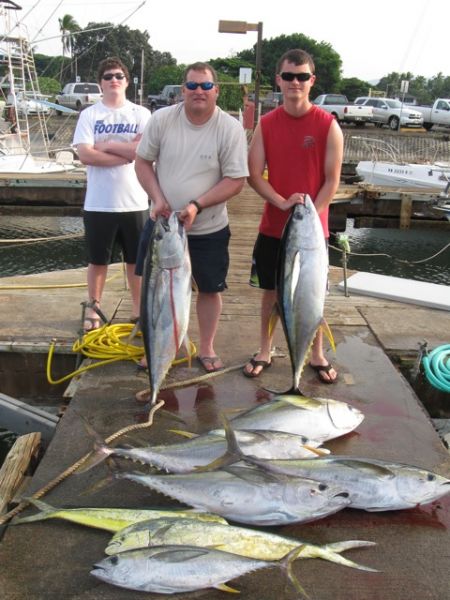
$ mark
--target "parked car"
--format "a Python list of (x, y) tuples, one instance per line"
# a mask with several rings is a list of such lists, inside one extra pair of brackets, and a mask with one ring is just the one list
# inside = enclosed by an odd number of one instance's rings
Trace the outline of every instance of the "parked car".
[(282, 92), (269, 91), (266, 96), (260, 99), (261, 105), (261, 113), (264, 114), (283, 104), (283, 96)]
[(181, 95), (182, 85), (165, 85), (161, 93), (156, 95), (149, 95), (147, 99), (147, 103), (152, 113), (153, 112), (160, 108), (173, 104), (178, 103), (181, 99)]
[[(66, 84), (62, 91), (55, 99), (55, 104), (57, 104), (80, 111), (80, 110), (97, 102), (101, 99), (103, 95), (99, 84), (94, 82), (84, 83), (70, 83)], [(55, 111), (60, 115), (62, 111)]]
[(389, 126), (391, 130), (397, 130), (401, 127), (422, 127), (423, 123), (423, 118), (420, 112), (404, 104), (397, 100), (389, 98), (378, 98), (365, 96), (357, 98), (354, 103), (356, 105), (371, 106), (373, 109), (373, 115), (372, 120), (376, 126), (381, 127), (385, 125)]
[(42, 100), (46, 100), (47, 97), (40, 94), (35, 94), (31, 95), (31, 93), (17, 92), (16, 97), (16, 108), (17, 112), (20, 116), (25, 115), (35, 115), (39, 113), (45, 115), (50, 113), (50, 108), (44, 104), (38, 101)]
[(339, 94), (323, 94), (316, 97), (313, 103), (334, 116), (339, 123), (353, 123), (357, 126), (362, 127), (367, 123), (372, 121), (373, 112), (371, 106), (355, 105), (350, 103), (345, 95)]
[(433, 106), (416, 106), (413, 108), (422, 114), (424, 121), (423, 126), (428, 132), (434, 125), (446, 127), (450, 127), (450, 98), (439, 98), (434, 101)]

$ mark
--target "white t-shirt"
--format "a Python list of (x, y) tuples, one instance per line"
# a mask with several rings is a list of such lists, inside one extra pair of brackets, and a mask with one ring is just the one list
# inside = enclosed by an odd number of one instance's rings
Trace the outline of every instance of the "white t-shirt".
[[(88, 211), (111, 212), (127, 212), (144, 210), (148, 208), (148, 196), (138, 182), (133, 163), (124, 165), (111, 167), (87, 166), (87, 190), (85, 200), (84, 209)], [(149, 110), (141, 106), (134, 104), (127, 100), (123, 106), (115, 109), (106, 106), (100, 101), (82, 111), (75, 130), (73, 145), (84, 144), (93, 145), (97, 142), (106, 141), (130, 142), (139, 134), (143, 133), (145, 126), (151, 115)]]
[[(181, 210), (192, 200), (196, 200), (220, 181), (223, 177), (240, 178), (248, 176), (246, 136), (240, 122), (217, 107), (211, 118), (204, 125), (195, 125), (188, 120), (182, 103), (155, 111), (147, 126), (136, 153), (142, 158), (149, 161), (156, 161), (156, 169), (159, 184), (170, 207), (174, 210)], [(206, 234), (218, 231), (228, 224), (226, 201), (204, 209), (195, 219), (190, 234)]]

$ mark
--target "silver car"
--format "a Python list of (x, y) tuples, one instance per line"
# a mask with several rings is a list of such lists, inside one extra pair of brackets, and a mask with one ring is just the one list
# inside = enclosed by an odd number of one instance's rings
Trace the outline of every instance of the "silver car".
[(360, 97), (355, 100), (354, 104), (359, 105), (371, 106), (373, 110), (373, 115), (372, 120), (376, 126), (381, 127), (385, 124), (393, 130), (397, 130), (401, 127), (423, 127), (423, 117), (421, 113), (413, 109), (409, 106), (403, 104), (398, 100), (388, 98)]

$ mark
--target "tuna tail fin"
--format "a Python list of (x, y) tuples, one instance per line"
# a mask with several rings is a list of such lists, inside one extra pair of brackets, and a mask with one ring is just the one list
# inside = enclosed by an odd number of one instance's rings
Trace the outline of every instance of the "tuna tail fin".
[(228, 419), (222, 414), (222, 421), (224, 426), (227, 444), (227, 450), (221, 457), (204, 466), (198, 467), (193, 472), (203, 472), (215, 470), (235, 463), (242, 459), (245, 459), (245, 455), (240, 448), (235, 434)]
[(77, 412), (79, 418), (81, 419), (84, 427), (90, 438), (94, 440), (93, 450), (88, 458), (76, 469), (75, 473), (78, 474), (84, 473), (102, 462), (112, 454), (113, 454), (113, 450), (107, 446), (105, 442), (89, 423), (85, 417), (78, 413)]
[(54, 507), (40, 500), (30, 497), (23, 497), (22, 499), (30, 504), (34, 505), (38, 508), (40, 512), (36, 514), (26, 517), (19, 518), (15, 518), (11, 523), (11, 525), (15, 525), (19, 524), (26, 523), (43, 520), (51, 518), (57, 514), (58, 510)]
[(332, 349), (335, 354), (336, 352), (336, 347), (333, 335), (331, 330), (325, 318), (323, 318), (322, 322), (321, 327), (330, 343)]
[(378, 570), (360, 564), (343, 557), (340, 553), (347, 550), (355, 548), (377, 545), (373, 542), (354, 540), (348, 540), (350, 541), (345, 541), (327, 544), (315, 547), (314, 552), (314, 557), (320, 558), (324, 560), (352, 568), (368, 572), (378, 572)]
[(293, 562), (298, 558), (300, 558), (304, 549), (305, 545), (301, 543), (301, 545), (295, 548), (288, 553), (285, 557), (281, 559), (278, 563), (282, 569), (286, 574), (289, 580), (297, 592), (301, 595), (310, 600), (310, 596), (306, 592), (294, 574), (292, 568)]

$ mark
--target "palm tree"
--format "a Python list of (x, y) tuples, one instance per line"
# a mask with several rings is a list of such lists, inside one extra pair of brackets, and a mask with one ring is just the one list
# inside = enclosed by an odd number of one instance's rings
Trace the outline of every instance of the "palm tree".
[(61, 35), (63, 58), (61, 65), (60, 76), (60, 80), (62, 83), (62, 75), (64, 63), (64, 60), (66, 53), (70, 56), (71, 62), (70, 61), (71, 73), (72, 71), (72, 64), (73, 42), (73, 33), (82, 30), (72, 15), (67, 14), (58, 19), (59, 23), (59, 27)]

